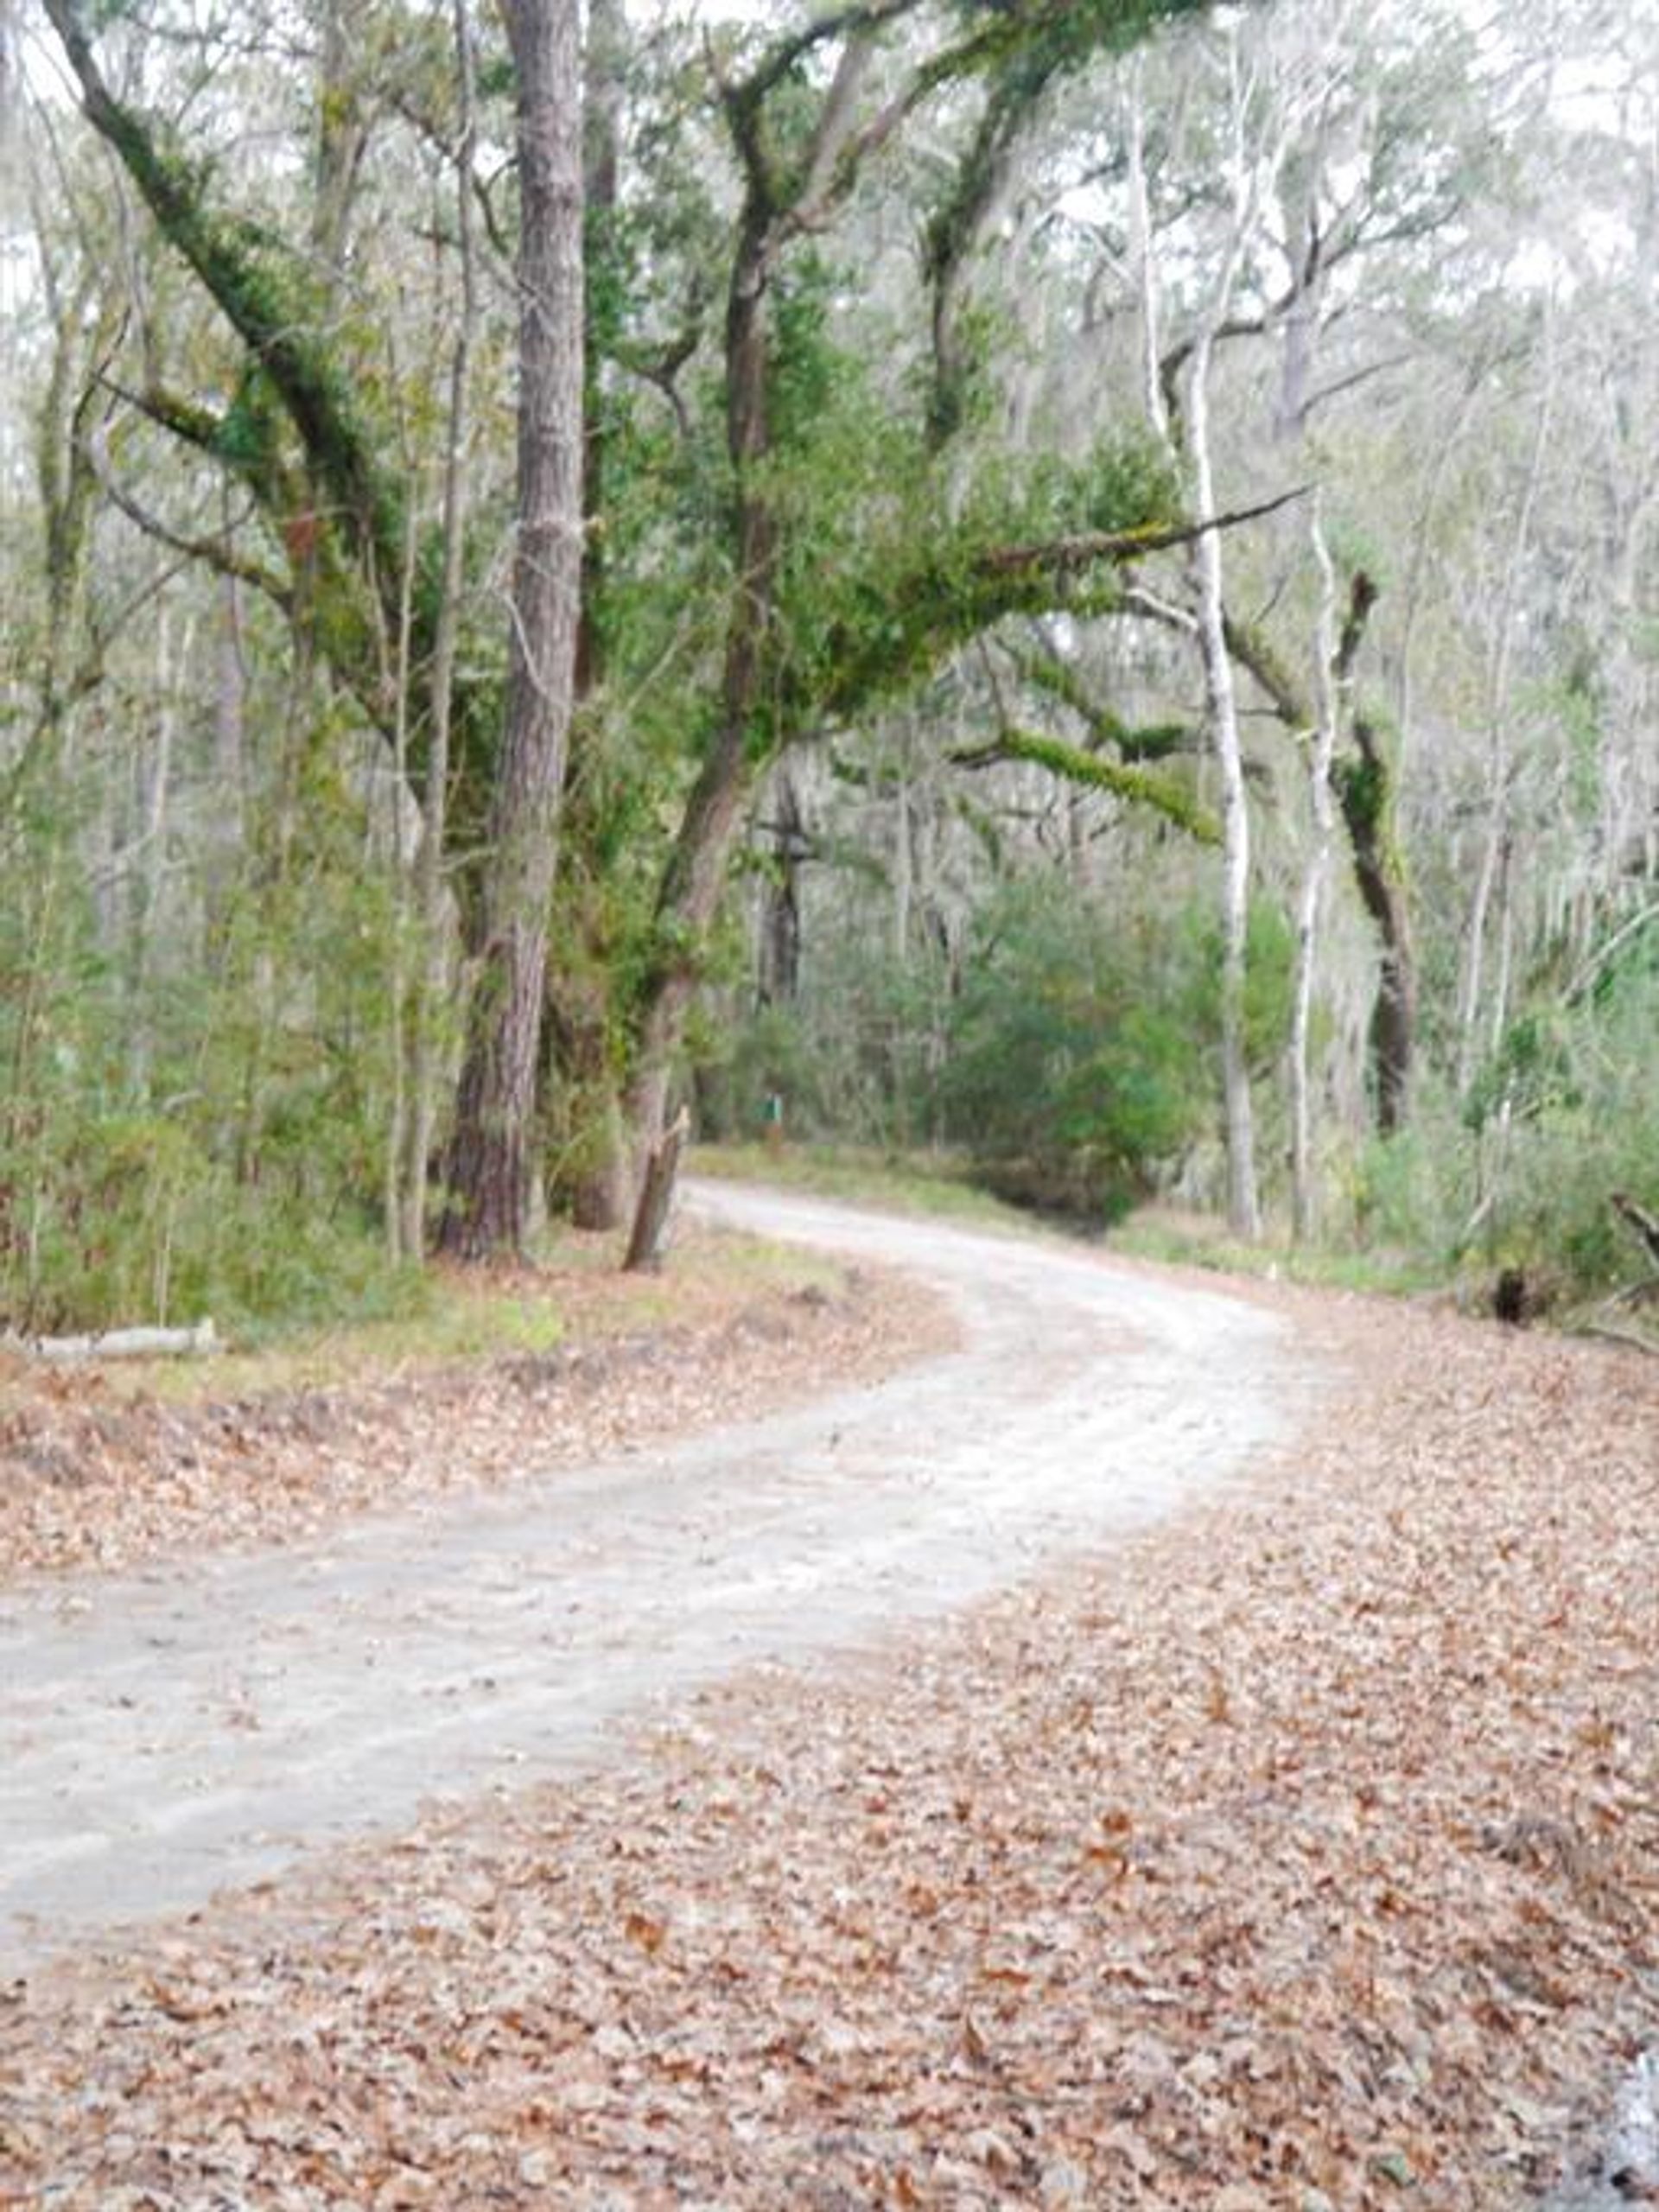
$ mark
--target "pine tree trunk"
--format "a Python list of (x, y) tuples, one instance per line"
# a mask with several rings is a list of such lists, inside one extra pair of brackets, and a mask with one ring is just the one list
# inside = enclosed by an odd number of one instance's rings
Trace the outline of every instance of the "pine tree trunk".
[(469, 1259), (519, 1248), (525, 1237), (556, 830), (568, 745), (580, 599), (582, 391), (582, 331), (580, 13), (578, 0), (511, 0), (504, 9), (518, 72), (519, 183), (521, 207), (518, 519), (505, 728), (491, 806), (490, 859), (480, 903), (479, 977), (445, 1177), (447, 1201), (439, 1237), (444, 1249)]

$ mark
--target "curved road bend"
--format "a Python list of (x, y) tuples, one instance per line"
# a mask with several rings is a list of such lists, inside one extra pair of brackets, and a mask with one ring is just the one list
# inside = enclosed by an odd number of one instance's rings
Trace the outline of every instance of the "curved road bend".
[(1160, 1281), (1051, 1242), (982, 1234), (736, 1186), (691, 1185), (688, 1201), (710, 1219), (909, 1271), (944, 1291), (962, 1317), (964, 1348), (868, 1389), (846, 1391), (789, 1414), (412, 1516), (373, 1517), (303, 1548), (164, 1565), (130, 1577), (36, 1584), (0, 1596), (0, 1973), (69, 1942), (199, 1904), (218, 1889), (267, 1877), (313, 1849), (410, 1820), (423, 1802), (574, 1770), (598, 1759), (666, 1701), (747, 1663), (867, 1644), (894, 1623), (953, 1607), (1173, 1510), (1290, 1433), (1317, 1382), (1280, 1318), (1223, 1294)]

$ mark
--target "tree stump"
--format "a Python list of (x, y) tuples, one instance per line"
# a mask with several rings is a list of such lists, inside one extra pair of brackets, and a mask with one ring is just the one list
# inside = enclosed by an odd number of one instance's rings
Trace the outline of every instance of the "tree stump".
[(1623, 1192), (1611, 1194), (1610, 1202), (1613, 1209), (1642, 1243), (1653, 1264), (1659, 1268), (1659, 1217)]
[(650, 1155), (624, 1262), (624, 1272), (638, 1271), (656, 1266), (659, 1262), (681, 1154), (690, 1132), (690, 1113), (683, 1107)]

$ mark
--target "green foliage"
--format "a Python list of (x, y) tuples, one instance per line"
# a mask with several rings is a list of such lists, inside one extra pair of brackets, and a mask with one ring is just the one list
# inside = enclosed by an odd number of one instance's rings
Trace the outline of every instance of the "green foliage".
[(1366, 834), (1380, 841), (1387, 833), (1389, 811), (1392, 798), (1391, 779), (1381, 757), (1351, 753), (1340, 756), (1332, 763), (1332, 779), (1344, 813), (1351, 823), (1360, 824)]
[(1192, 835), (1198, 842), (1217, 847), (1222, 842), (1221, 826), (1212, 813), (1198, 803), (1188, 789), (1166, 777), (1149, 773), (1037, 733), (1007, 729), (1000, 736), (1000, 747), (1007, 757), (1041, 765), (1065, 781), (1110, 792), (1132, 803), (1147, 805)]
[(817, 1051), (799, 1007), (775, 1004), (763, 1007), (741, 1027), (709, 1034), (698, 1087), (701, 1126), (712, 1139), (726, 1141), (759, 1139), (768, 1128), (767, 1101), (775, 1097), (782, 1102), (783, 1126), (790, 1135), (818, 1136), (833, 1123), (826, 1058)]
[[(931, 931), (919, 931), (904, 958), (853, 909), (840, 927), (818, 933), (800, 1001), (715, 1025), (698, 1086), (701, 1128), (719, 1141), (760, 1136), (764, 1100), (779, 1093), (789, 1137), (897, 1150), (949, 1147), (992, 1187), (1024, 1201), (1110, 1219), (1151, 1191), (1216, 1128), (1219, 1102), (1221, 941), (1206, 902), (1161, 907), (1154, 898), (1114, 905), (1047, 871), (1005, 880), (983, 904), (958, 967)], [(1264, 903), (1252, 912), (1246, 1044), (1260, 1072), (1281, 1057), (1290, 1006), (1293, 938), (1282, 916)]]
[(705, 1039), (698, 1084), (700, 1126), (712, 1138), (729, 1142), (761, 1135), (763, 1102), (774, 1092), (783, 1102), (785, 1130), (790, 1137), (891, 1148), (936, 1143), (941, 1135), (937, 1076), (944, 1049), (943, 1021), (949, 986), (938, 949), (931, 946), (897, 961), (889, 944), (849, 931), (826, 938), (816, 949), (810, 988), (799, 1001), (761, 1007), (747, 1020), (715, 1022)]
[(270, 483), (280, 434), (276, 398), (267, 376), (256, 366), (251, 366), (241, 378), (233, 400), (220, 419), (213, 438), (213, 451), (238, 474), (257, 486)]
[[(950, 1056), (943, 1078), (946, 1132), (1004, 1180), (1017, 1173), (1031, 1193), (1115, 1218), (1144, 1194), (1213, 1122), (1217, 1090), (1216, 1050), (1219, 1026), (1218, 947), (1206, 916), (1189, 911), (1173, 930), (1109, 913), (1056, 879), (1040, 877), (1010, 884), (982, 916), (969, 971), (950, 1020)], [(1282, 1034), (1287, 944), (1283, 925), (1264, 914), (1258, 925), (1257, 967), (1250, 1016), (1254, 1045)]]
[(781, 270), (772, 289), (772, 315), (769, 385), (769, 427), (775, 450), (787, 452), (801, 445), (836, 402), (837, 385), (854, 376), (851, 358), (831, 345), (829, 333), (836, 273), (822, 255), (808, 252), (796, 257)]
[(931, 677), (973, 639), (1010, 615), (1047, 612), (1087, 595), (1096, 607), (1110, 590), (1109, 567), (1066, 568), (1044, 560), (1033, 549), (1164, 522), (1179, 511), (1179, 494), (1164, 456), (1139, 434), (1104, 442), (1077, 463), (1051, 455), (982, 470), (963, 509), (956, 514), (944, 474), (911, 425), (880, 409), (870, 395), (866, 372), (844, 359), (829, 381), (812, 431), (776, 469), (770, 498), (785, 538), (779, 579), (782, 734), (865, 715)]
[[(320, 1207), (288, 1170), (290, 1161), (275, 1149), (269, 1156), (274, 1185), (239, 1183), (228, 1162), (209, 1152), (200, 1130), (161, 1115), (88, 1116), (59, 1124), (56, 1155), (38, 1146), (31, 1161), (29, 1278), (6, 1294), (7, 1323), (44, 1332), (148, 1320), (193, 1322), (207, 1314), (233, 1339), (251, 1344), (292, 1328), (348, 1318), (372, 1319), (410, 1310), (420, 1294), (416, 1278), (387, 1266), (379, 1234), (365, 1209)], [(20, 1274), (16, 1220), (8, 1220), (6, 1274)]]
[(1464, 1103), (1464, 1122), (1477, 1135), (1497, 1119), (1530, 1121), (1552, 1109), (1569, 1109), (1583, 1103), (1573, 1071), (1567, 1024), (1540, 1014), (1528, 1014), (1510, 1024), (1496, 1051), (1476, 1074)]
[(1354, 1240), (1363, 1248), (1394, 1247), (1421, 1254), (1443, 1272), (1452, 1262), (1460, 1224), (1470, 1218), (1473, 1147), (1452, 1106), (1425, 1080), (1418, 1085), (1413, 1121), (1397, 1134), (1367, 1143), (1354, 1166), (1351, 1189)]
[(1358, 1192), (1362, 1232), (1437, 1255), (1444, 1265), (1488, 1278), (1498, 1266), (1520, 1267), (1561, 1304), (1640, 1275), (1641, 1257), (1608, 1204), (1622, 1190), (1652, 1207), (1659, 1198), (1659, 974), (1634, 963), (1604, 991), (1573, 1008), (1529, 1012), (1513, 1023), (1488, 1064), (1480, 1069), (1462, 1106), (1431, 1095), (1421, 1101), (1414, 1128), (1371, 1151), (1363, 1163)]
[(245, 1336), (407, 1300), (410, 1287), (383, 1261), (378, 1213), (391, 1064), (395, 915), (383, 872), (365, 868), (363, 815), (340, 766), (340, 734), (324, 715), (289, 767), (293, 789), (268, 803), (302, 813), (306, 832), (286, 854), (262, 799), (253, 823), (252, 870), (210, 891), (211, 963), (185, 931), (168, 943), (162, 918), (94, 896), (76, 789), (43, 775), (0, 827), (10, 895), (0, 912), (0, 1326), (47, 1332), (213, 1316), (224, 1331)]

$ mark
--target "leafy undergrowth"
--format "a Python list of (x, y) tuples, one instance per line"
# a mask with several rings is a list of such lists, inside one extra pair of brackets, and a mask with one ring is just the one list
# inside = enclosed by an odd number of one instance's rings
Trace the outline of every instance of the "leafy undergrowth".
[(599, 1240), (543, 1268), (500, 1269), (455, 1283), (417, 1333), (377, 1329), (255, 1356), (183, 1363), (32, 1370), (14, 1358), (0, 1374), (0, 1580), (32, 1570), (117, 1567), (209, 1545), (302, 1540), (347, 1516), (587, 1462), (715, 1422), (746, 1418), (838, 1382), (869, 1380), (953, 1340), (953, 1325), (938, 1301), (882, 1276), (712, 1230), (686, 1230), (662, 1276), (620, 1275), (611, 1244)]
[(1659, 2035), (1659, 1379), (1649, 1363), (1406, 1312), (1283, 1296), (1357, 1364), (1352, 1396), (1257, 1490), (1166, 1524), (1095, 1566), (918, 1635), (830, 1687), (778, 1672), (703, 1697), (631, 1769), (480, 1807), (340, 1861), (327, 1877), (259, 1892), (101, 1964), (64, 1965), (0, 1999), (0, 2202), (68, 2206), (766, 2208), (1180, 2207), (1183, 2212), (1495, 2212), (1529, 2202), (1641, 2043)]

